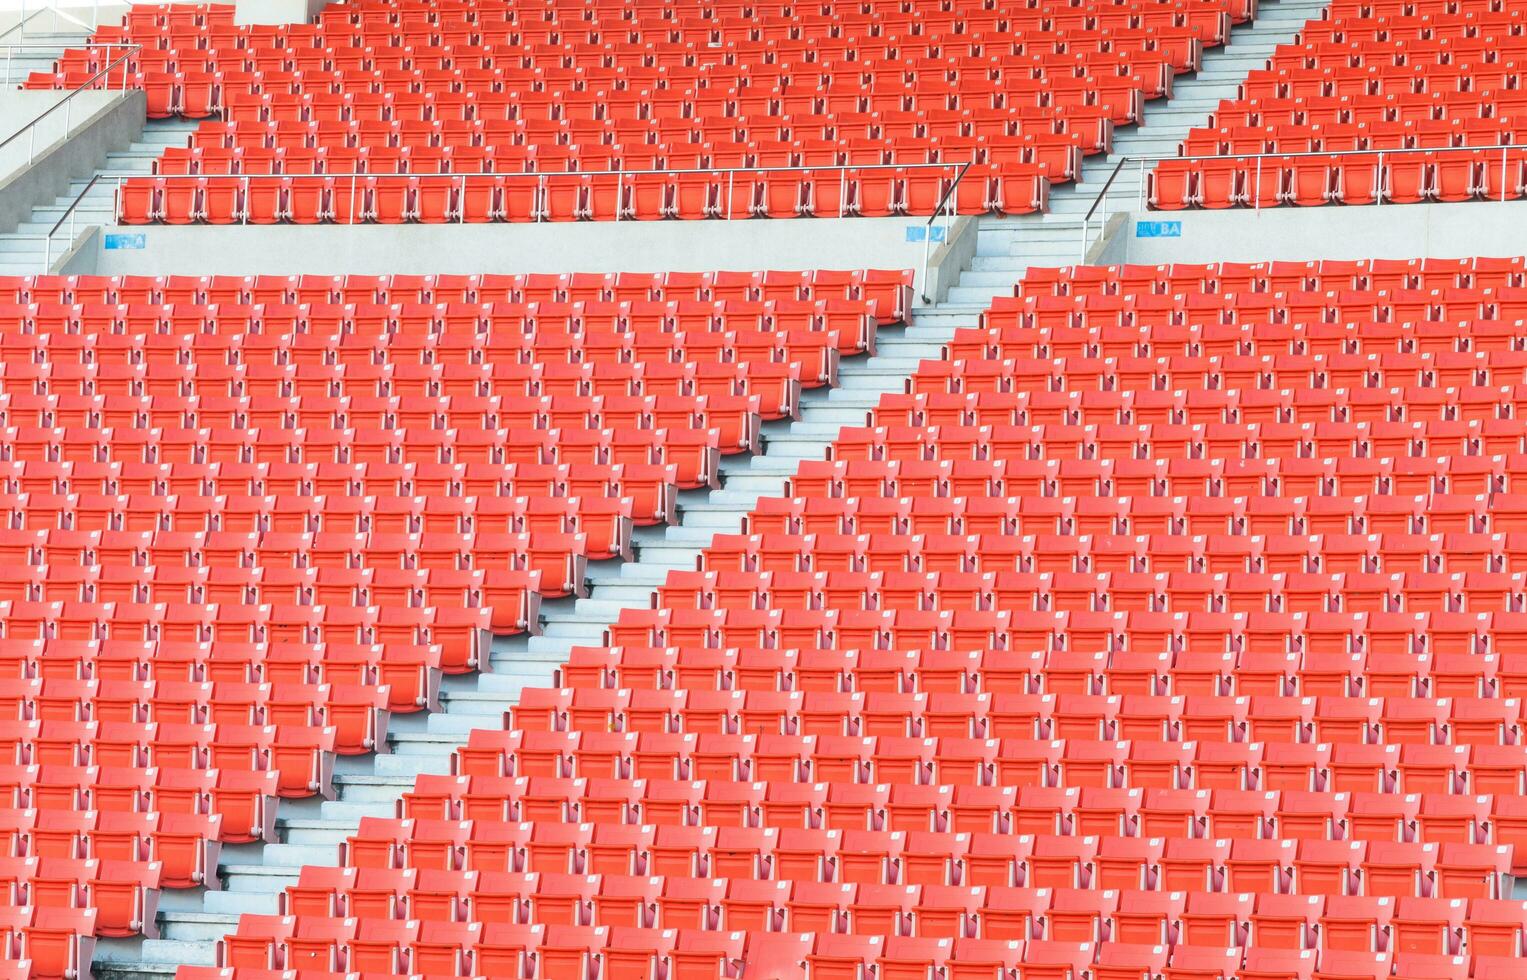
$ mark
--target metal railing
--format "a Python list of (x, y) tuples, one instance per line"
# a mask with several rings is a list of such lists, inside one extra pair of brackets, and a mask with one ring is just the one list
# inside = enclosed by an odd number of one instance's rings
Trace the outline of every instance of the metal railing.
[[(141, 174), (100, 174), (101, 178), (117, 181), (118, 193), (127, 180), (178, 182), (238, 182), (246, 196), (253, 182), (278, 181), (322, 181), (348, 187), (352, 206), (359, 192), (376, 185), (416, 181), (449, 182), (464, 194), (472, 182), (535, 182), (538, 194), (544, 194), (549, 182), (615, 177), (617, 206), (610, 220), (635, 220), (623, 206), (626, 185), (635, 186), (637, 180), (657, 178), (672, 179), (687, 176), (726, 177), (726, 191), (719, 209), (726, 218), (736, 217), (735, 198), (739, 178), (781, 173), (794, 174), (836, 173), (838, 177), (838, 217), (850, 217), (849, 175), (880, 171), (955, 171), (956, 179), (939, 198), (934, 214), (942, 207), (950, 191), (973, 163), (959, 162), (690, 168), (645, 170), (610, 169), (579, 171), (533, 171), (382, 173), (342, 172), (337, 173)], [(353, 206), (346, 209), (347, 225), (356, 223), (356, 210)], [(465, 223), (465, 208), (458, 208), (457, 223)], [(533, 217), (538, 222), (550, 220), (543, 210)], [(242, 209), (247, 224), (248, 207)]]
[[(68, 92), (62, 99), (55, 103), (0, 142), (0, 152), (26, 134), (29, 141), (27, 161), (29, 166), (35, 162), (37, 146), (37, 129), (40, 123), (60, 109), (64, 110), (64, 126), (61, 140), (67, 140), (72, 134), (72, 108), (75, 98), (87, 91), (97, 91), (96, 82), (108, 75), (119, 65), (124, 65), (140, 46), (135, 44), (120, 46), (128, 49), (97, 71), (87, 80)], [(121, 92), (127, 92), (126, 78), (127, 72), (123, 70)]]
[(935, 206), (923, 228), (923, 248), (921, 287), (921, 297), (924, 303), (931, 302), (928, 290), (929, 264), (934, 223), (943, 211), (945, 217), (944, 230), (944, 243), (949, 243), (949, 235), (952, 228), (958, 187), (974, 161), (964, 164)]
[[(33, 51), (57, 54), (58, 45), (45, 42), (0, 42), (0, 48), (5, 51), (4, 84), (8, 86), (15, 84), (25, 84), (27, 78), (24, 74), (18, 79), (14, 77), (14, 62), (18, 54)], [(93, 43), (88, 47), (91, 52), (109, 52), (114, 49), (121, 49), (131, 53), (141, 49), (142, 44), (129, 42), (110, 42), (108, 43)], [(124, 67), (123, 87), (125, 87), (127, 71)]]
[[(99, 0), (94, 0), (92, 23), (88, 23), (64, 11), (55, 4), (42, 0), (34, 4), (29, 4), (27, 0), (21, 0), (20, 7), (21, 17), (17, 23), (0, 32), (0, 39), (19, 31), (22, 37), (26, 36), (28, 22), (46, 13), (52, 13), (56, 19), (61, 19), (84, 30), (94, 30), (99, 24)], [(33, 7), (29, 13), (29, 6)]]
[[(1192, 162), (1215, 161), (1227, 164), (1255, 162), (1251, 172), (1255, 191), (1249, 204), (1258, 213), (1263, 205), (1262, 183), (1264, 160), (1278, 160), (1315, 158), (1334, 159), (1360, 158), (1373, 161), (1374, 175), (1371, 201), (1355, 203), (1348, 206), (1384, 206), (1391, 189), (1387, 180), (1386, 159), (1420, 154), (1438, 156), (1477, 156), (1500, 153), (1499, 201), (1504, 202), (1512, 197), (1508, 179), (1512, 151), (1527, 151), (1527, 142), (1479, 146), (1418, 147), (1352, 150), (1173, 155), (1169, 154), (1126, 156), (1120, 158), (1108, 180), (1098, 192), (1080, 227), (1080, 256), (1084, 258), (1089, 246), (1090, 217), (1097, 211), (1107, 212), (1107, 197), (1119, 172), (1128, 163), (1139, 164), (1136, 211), (1146, 212), (1147, 165), (1168, 162)], [(1104, 231), (1100, 224), (1099, 235)]]
[(100, 180), (100, 175), (93, 175), (82, 190), (68, 206), (58, 220), (44, 237), (45, 256), (41, 273), (45, 275), (51, 272), (53, 240), (65, 221), (69, 221), (69, 230), (68, 243), (71, 248), (77, 237), (76, 214), (81, 203)]
[(1129, 157), (1123, 157), (1116, 164), (1093, 203), (1082, 219), (1081, 248), (1077, 261), (1085, 262), (1088, 246), (1088, 229), (1094, 214), (1099, 212), (1099, 236), (1106, 229), (1107, 215), (1107, 195), (1124, 166), (1128, 161)]

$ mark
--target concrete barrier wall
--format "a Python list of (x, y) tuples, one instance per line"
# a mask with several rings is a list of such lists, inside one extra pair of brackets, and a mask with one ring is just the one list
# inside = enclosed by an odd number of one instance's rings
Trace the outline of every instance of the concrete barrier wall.
[(1527, 217), (1527, 202), (1467, 202), (1463, 203), (1365, 206), (1285, 207), (1255, 211), (1247, 209), (1133, 213), (1100, 256), (1099, 263), (1248, 262), (1280, 260), (1494, 256), (1527, 254), (1527, 234), (1522, 231)]
[(235, 0), (235, 23), (241, 25), (279, 25), (312, 21), (330, 0)]
[[(108, 152), (129, 146), (143, 130), (146, 101), (143, 91), (130, 91), (126, 93), (88, 92), (76, 97), (76, 104), (70, 111), (73, 122), (71, 138), (63, 140), (64, 110), (59, 110), (38, 126), (37, 150), (30, 165), (27, 158), (31, 136), (25, 133), (0, 151), (0, 233), (14, 232), (19, 223), (30, 219), (32, 208), (68, 193), (71, 181), (90, 176), (105, 163)], [(0, 131), (13, 134), (63, 94), (48, 92), (8, 92), (0, 97)]]
[[(925, 245), (908, 237), (923, 232), (925, 219), (799, 219), (456, 225), (106, 227), (94, 262), (100, 274), (321, 274), (591, 272), (731, 269), (744, 271), (837, 268), (913, 268), (920, 277)], [(951, 276), (964, 257), (964, 248), (939, 250)]]

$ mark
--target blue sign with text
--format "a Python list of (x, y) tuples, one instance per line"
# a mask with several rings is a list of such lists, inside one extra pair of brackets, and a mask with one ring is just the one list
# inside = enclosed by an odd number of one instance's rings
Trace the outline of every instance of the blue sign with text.
[(103, 247), (107, 250), (143, 250), (146, 246), (146, 235), (142, 233), (121, 234), (105, 234)]
[(940, 226), (929, 227), (922, 225), (915, 225), (905, 228), (907, 242), (922, 242), (926, 239), (932, 243), (941, 243), (945, 241), (947, 228)]
[(1182, 234), (1182, 221), (1138, 221), (1135, 227), (1135, 238), (1180, 238)]

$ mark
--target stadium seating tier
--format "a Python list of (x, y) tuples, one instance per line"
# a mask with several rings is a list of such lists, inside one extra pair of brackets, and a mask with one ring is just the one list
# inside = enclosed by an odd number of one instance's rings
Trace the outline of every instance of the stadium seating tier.
[(501, 730), (473, 731), (448, 775), (420, 776), (389, 819), (366, 818), (344, 844), (340, 868), (305, 868), (274, 916), (245, 916), (220, 948), (224, 968), (420, 970), (531, 977), (721, 975), (1020, 978), (1179, 977), (1336, 978), (1509, 977), (1523, 951), (1527, 906), (1509, 893), (1527, 813), (1522, 727), (1524, 586), (1515, 475), (1522, 452), (1521, 260), (1483, 260), (1038, 269), (878, 405), (867, 426), (843, 428), (825, 460), (803, 462), (781, 498), (760, 499), (740, 533), (716, 535), (692, 571), (671, 571), (649, 609), (623, 610), (600, 647), (575, 647), (551, 689), (525, 689)]
[(1527, 108), (1518, 85), (1524, 50), (1520, 10), (1491, 0), (1405, 3), (1335, 0), (1318, 19), (1309, 20), (1293, 42), (1277, 46), (1266, 68), (1250, 72), (1236, 98), (1223, 100), (1205, 126), (1194, 128), (1180, 147), (1185, 160), (1162, 161), (1152, 173), (1149, 203), (1159, 209), (1300, 206), (1515, 200), (1527, 193), (1527, 150), (1521, 146)]
[(873, 351), (878, 328), (908, 316), (911, 273), (874, 271), (476, 276), (8, 277), (0, 281), (0, 623), (0, 890), (10, 907), (0, 928), (0, 957), (31, 977), (80, 976), (96, 938), (156, 936), (159, 891), (215, 884), (221, 846), (275, 841), (280, 800), (334, 796), (335, 757), (377, 752), (392, 715), (440, 709), (441, 676), (488, 669), (491, 637), (538, 632), (542, 599), (585, 594), (587, 563), (631, 558), (633, 527), (673, 523), (679, 490), (715, 485), (719, 456), (757, 450), (762, 422), (794, 417), (804, 389), (836, 385), (839, 360)]
[(956, 213), (1023, 213), (1046, 208), (1049, 184), (1076, 178), (1082, 156), (1109, 150), (1114, 126), (1140, 122), (1145, 100), (1170, 97), (1173, 76), (1197, 68), (1204, 48), (1218, 45), (1256, 9), (1248, 0), (1140, 0), (1129, 5), (938, 0), (770, 5), (704, 3), (687, 8), (625, 4), (570, 8), (518, 2), (401, 5), (372, 0), (328, 7), (316, 23), (274, 28), (233, 26), (231, 6), (134, 6), (122, 26), (99, 29), (86, 49), (66, 53), (54, 73), (33, 75), (28, 88), (72, 88), (131, 55), (100, 83), (134, 84), (147, 91), (150, 116), (206, 119), (185, 149), (173, 148), (158, 163), (159, 178), (127, 180), (118, 191), (118, 219), (126, 223), (482, 222), (933, 214), (945, 199)]

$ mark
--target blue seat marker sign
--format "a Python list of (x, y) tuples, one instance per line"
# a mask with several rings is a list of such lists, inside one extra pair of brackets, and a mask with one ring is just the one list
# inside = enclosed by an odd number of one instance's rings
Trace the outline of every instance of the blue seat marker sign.
[(946, 228), (942, 226), (911, 225), (905, 228), (906, 242), (921, 242), (926, 239), (933, 243), (941, 243), (945, 241), (946, 233)]
[(1182, 221), (1137, 221), (1135, 227), (1135, 238), (1180, 238), (1182, 234)]
[(104, 235), (104, 249), (109, 250), (143, 250), (146, 246), (146, 235), (142, 233), (113, 233)]

